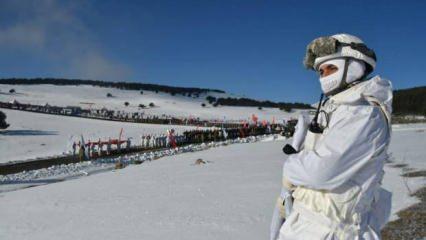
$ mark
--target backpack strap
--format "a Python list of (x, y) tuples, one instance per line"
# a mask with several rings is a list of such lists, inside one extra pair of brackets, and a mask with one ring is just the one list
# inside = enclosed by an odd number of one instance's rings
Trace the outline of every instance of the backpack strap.
[(380, 108), (381, 112), (382, 112), (386, 119), (387, 127), (388, 125), (389, 130), (391, 130), (391, 113), (389, 113), (386, 109), (385, 105), (376, 98), (372, 96), (362, 95), (366, 101), (370, 103), (370, 105), (375, 106), (381, 107)]

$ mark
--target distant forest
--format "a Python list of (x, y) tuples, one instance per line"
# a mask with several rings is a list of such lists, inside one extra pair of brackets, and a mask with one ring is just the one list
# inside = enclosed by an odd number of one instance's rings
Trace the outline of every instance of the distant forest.
[(161, 92), (169, 93), (174, 94), (197, 94), (211, 92), (224, 93), (224, 91), (215, 89), (195, 88), (178, 87), (162, 85), (154, 84), (150, 84), (131, 82), (114, 82), (95, 80), (66, 79), (50, 78), (34, 78), (30, 79), (22, 78), (9, 78), (7, 79), (0, 79), (0, 84), (23, 85), (37, 85), (42, 84), (63, 85), (61, 86), (70, 85), (89, 85), (102, 87), (115, 88), (127, 90), (143, 90)]
[(393, 113), (396, 115), (412, 114), (415, 115), (426, 115), (426, 87), (416, 87), (414, 88), (405, 89), (399, 90), (395, 90), (393, 98)]
[(279, 103), (268, 101), (260, 101), (247, 98), (217, 98), (209, 96), (205, 99), (207, 100), (212, 104), (215, 106), (219, 105), (228, 106), (240, 106), (257, 107), (278, 108), (285, 111), (289, 112), (290, 110), (294, 108), (303, 109), (309, 109), (313, 108), (308, 104), (300, 103), (293, 103), (277, 102)]

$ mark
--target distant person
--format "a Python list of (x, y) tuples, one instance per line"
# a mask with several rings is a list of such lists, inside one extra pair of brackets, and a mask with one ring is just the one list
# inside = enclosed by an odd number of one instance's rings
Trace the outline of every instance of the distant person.
[(87, 153), (86, 154), (87, 158), (90, 158), (91, 156), (91, 141), (89, 140), (86, 146)]
[(94, 157), (96, 152), (95, 149), (95, 142), (92, 142), (90, 146), (91, 150), (90, 148), (91, 151), (90, 152), (90, 155), (91, 153), (90, 158), (93, 158)]
[(141, 135), (141, 144), (142, 148), (145, 148), (145, 136), (143, 135)]
[(120, 152), (121, 150), (121, 143), (122, 143), (120, 139), (118, 139), (117, 142), (117, 152)]
[(84, 161), (86, 159), (85, 156), (85, 148), (83, 144), (81, 144), (79, 150), (79, 154), (78, 152), (79, 156), (79, 161)]
[(169, 143), (171, 148), (177, 148), (176, 137), (175, 139), (174, 133), (175, 135), (175, 130), (173, 129), (171, 129), (169, 133)]
[(100, 138), (99, 137), (98, 144), (98, 155), (99, 157), (102, 156), (103, 144)]
[(72, 147), (72, 155), (75, 156), (76, 152), (77, 145), (76, 142), (73, 142)]
[(107, 155), (110, 155), (111, 153), (112, 141), (110, 137), (108, 138), (107, 147)]
[(131, 142), (130, 138), (127, 138), (126, 143), (126, 151), (128, 152), (129, 151), (131, 146)]
[(150, 139), (151, 139), (150, 135), (147, 135), (146, 138), (146, 148), (149, 148), (150, 146)]
[[(347, 34), (339, 34), (329, 37), (322, 37), (314, 40), (308, 45), (304, 63), (307, 68), (315, 70), (319, 75), (319, 81), (324, 95), (329, 98), (323, 102), (320, 100), (316, 116), (311, 123), (301, 116), (295, 131), (292, 145), (286, 145), (284, 149), (289, 156), (283, 163), (283, 187), (276, 208), (271, 226), (271, 239), (287, 240), (352, 239), (376, 240), (381, 238), (380, 231), (387, 221), (390, 213), (391, 203), (391, 193), (380, 187), (384, 175), (383, 166), (388, 157), (387, 152), (391, 134), (392, 90), (390, 82), (378, 76), (368, 77), (376, 65), (376, 57), (374, 51), (369, 48), (357, 37)], [(286, 207), (288, 203), (293, 207)]]
[(228, 136), (227, 130), (224, 128), (222, 128), (223, 139), (226, 140), (227, 140)]

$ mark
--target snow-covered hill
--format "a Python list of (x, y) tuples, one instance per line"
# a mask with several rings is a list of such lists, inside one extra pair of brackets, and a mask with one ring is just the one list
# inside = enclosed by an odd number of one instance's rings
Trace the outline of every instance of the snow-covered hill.
[[(86, 85), (72, 86), (40, 85), (6, 85), (2, 84), (0, 87), (0, 101), (7, 102), (15, 100), (22, 103), (30, 103), (40, 105), (48, 104), (58, 106), (80, 106), (83, 108), (91, 108), (100, 109), (104, 107), (113, 110), (119, 110), (129, 112), (145, 112), (145, 114), (151, 114), (160, 116), (164, 114), (179, 117), (199, 117), (202, 119), (208, 119), (247, 120), (254, 114), (258, 116), (260, 120), (266, 120), (271, 121), (274, 117), (277, 121), (290, 116), (294, 116), (295, 113), (286, 113), (276, 108), (264, 108), (260, 110), (256, 107), (239, 107), (223, 106), (213, 107), (206, 99), (207, 96), (220, 97), (235, 97), (235, 96), (223, 93), (211, 92), (202, 94), (197, 98), (184, 96), (177, 94), (174, 96), (161, 92), (157, 93), (149, 91), (143, 91), (143, 94), (135, 90), (122, 90), (115, 88), (107, 88), (90, 86)], [(156, 107), (144, 109), (139, 109), (139, 104), (143, 104), (147, 107), (152, 102)], [(16, 93), (12, 94), (8, 93), (10, 89), (15, 89)], [(124, 102), (129, 102), (129, 106), (125, 107)], [(106, 97), (109, 92), (114, 97)], [(205, 102), (206, 108), (200, 105)]]
[[(0, 239), (62, 239), (66, 240), (85, 239), (171, 239), (184, 240), (243, 239), (247, 240), (267, 239), (272, 211), (280, 188), (282, 163), (285, 157), (280, 150), (286, 141), (275, 141), (271, 140), (246, 144), (236, 144), (224, 147), (213, 148), (205, 151), (182, 154), (163, 158), (159, 160), (131, 166), (115, 172), (106, 172), (73, 180), (10, 192), (2, 193), (0, 197), (0, 211), (3, 215), (0, 219)], [(404, 169), (394, 166), (404, 163), (413, 171), (426, 168), (424, 161), (426, 154), (423, 147), (426, 140), (426, 125), (395, 126), (390, 149), (393, 157), (385, 168), (384, 186), (393, 192), (392, 214), (418, 201), (409, 194), (425, 184), (425, 177), (404, 178), (400, 176)], [(210, 162), (205, 165), (193, 165), (197, 158)]]
[[(240, 107), (222, 106), (214, 107), (205, 100), (206, 96), (221, 97), (236, 97), (223, 93), (212, 92), (201, 95), (197, 98), (144, 91), (124, 90), (83, 85), (73, 86), (38, 85), (1, 85), (0, 86), (0, 101), (4, 102), (17, 101), (21, 103), (29, 103), (37, 105), (68, 106), (79, 106), (83, 108), (100, 109), (104, 107), (109, 109), (130, 112), (139, 112), (159, 116), (165, 115), (179, 117), (224, 120), (250, 120), (253, 113), (261, 120), (274, 121), (280, 121), (294, 117), (300, 113), (297, 109), (289, 114), (276, 108), (264, 108), (260, 110), (255, 107)], [(7, 114), (7, 122), (11, 125), (6, 131), (0, 134), (0, 163), (5, 162), (57, 155), (70, 150), (72, 142), (78, 140), (81, 135), (90, 140), (117, 138), (122, 127), (124, 131), (124, 138), (131, 137), (137, 145), (142, 134), (163, 134), (168, 129), (173, 128), (179, 131), (192, 128), (179, 126), (124, 123), (59, 116), (0, 109)], [(154, 108), (139, 109), (139, 103), (148, 106), (151, 102), (155, 104)], [(9, 89), (14, 89), (16, 93), (10, 94)], [(125, 107), (124, 102), (130, 102), (129, 106)], [(109, 92), (114, 97), (106, 97)], [(202, 103), (206, 103), (206, 107), (201, 107)]]
[(27, 112), (5, 109), (1, 109), (7, 116), (7, 122), (11, 124), (9, 128), (0, 133), (0, 163), (5, 162), (20, 160), (34, 159), (38, 157), (45, 157), (49, 156), (60, 155), (65, 152), (71, 151), (73, 141), (79, 141), (82, 134), (85, 140), (97, 141), (100, 138), (106, 141), (109, 137), (118, 139), (121, 128), (123, 128), (122, 139), (131, 138), (133, 144), (140, 144), (140, 135), (165, 134), (168, 129), (175, 129), (178, 134), (188, 129), (193, 129), (196, 127), (171, 125), (143, 124), (89, 119)]

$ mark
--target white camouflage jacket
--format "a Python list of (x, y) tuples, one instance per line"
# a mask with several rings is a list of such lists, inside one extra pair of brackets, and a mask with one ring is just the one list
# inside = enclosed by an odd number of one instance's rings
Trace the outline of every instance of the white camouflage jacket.
[(360, 83), (330, 98), (324, 105), (319, 119), (321, 125), (325, 127), (324, 132), (320, 135), (309, 133), (306, 138), (304, 149), (298, 153), (291, 155), (283, 164), (283, 176), (295, 185), (293, 211), (281, 228), (279, 239), (380, 239), (380, 230), (386, 222), (390, 212), (390, 198), (391, 194), (380, 187), (383, 176), (383, 166), (388, 156), (387, 151), (391, 134), (390, 116), (392, 111), (392, 88), (390, 82), (377, 76), (369, 80)]

